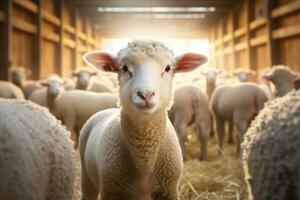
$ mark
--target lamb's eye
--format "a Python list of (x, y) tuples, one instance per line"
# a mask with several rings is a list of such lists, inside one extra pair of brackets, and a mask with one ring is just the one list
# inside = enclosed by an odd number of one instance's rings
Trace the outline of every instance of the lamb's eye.
[(123, 65), (122, 69), (124, 72), (128, 72), (128, 66), (127, 65)]
[(167, 65), (165, 69), (166, 72), (169, 72), (171, 68), (170, 65)]

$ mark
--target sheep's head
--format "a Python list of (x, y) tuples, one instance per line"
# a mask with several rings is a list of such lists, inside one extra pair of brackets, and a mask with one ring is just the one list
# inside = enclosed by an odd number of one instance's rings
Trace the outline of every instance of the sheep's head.
[(215, 84), (217, 77), (221, 72), (219, 69), (215, 68), (208, 68), (204, 70), (200, 73), (206, 77), (207, 82), (214, 82)]
[(118, 73), (118, 77), (120, 89), (120, 98), (122, 109), (126, 112), (132, 112), (145, 114), (149, 115), (159, 111), (165, 111), (171, 102), (172, 96), (172, 82), (174, 73), (179, 72), (191, 71), (200, 65), (206, 62), (207, 58), (199, 54), (189, 53), (175, 58), (172, 51), (159, 42), (143, 40), (138, 40), (129, 43), (127, 47), (119, 51), (118, 56), (114, 56), (110, 54), (101, 52), (92, 52), (88, 53), (84, 56), (84, 60), (93, 67), (101, 70), (114, 72)]
[(237, 76), (240, 82), (247, 82), (251, 80), (256, 74), (256, 72), (251, 70), (240, 68), (236, 70), (235, 69), (234, 75)]
[(10, 77), (12, 82), (17, 85), (21, 87), (23, 82), (26, 80), (26, 69), (22, 67), (14, 67), (10, 68)]
[(97, 73), (92, 71), (87, 68), (81, 68), (76, 71), (73, 72), (72, 75), (77, 78), (76, 84), (76, 88), (79, 89), (86, 90), (89, 86), (91, 82), (92, 77), (97, 75)]
[(63, 87), (65, 83), (66, 82), (61, 79), (50, 79), (52, 78), (41, 81), (41, 85), (45, 86), (46, 88), (47, 86), (47, 93), (53, 98), (57, 97), (61, 92), (63, 89)]

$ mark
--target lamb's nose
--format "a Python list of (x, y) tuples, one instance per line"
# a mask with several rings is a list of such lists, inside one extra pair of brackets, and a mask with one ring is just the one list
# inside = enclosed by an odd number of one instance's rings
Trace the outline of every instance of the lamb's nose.
[(149, 102), (151, 99), (155, 94), (155, 92), (153, 91), (144, 92), (140, 91), (137, 91), (137, 95), (143, 100), (147, 102)]

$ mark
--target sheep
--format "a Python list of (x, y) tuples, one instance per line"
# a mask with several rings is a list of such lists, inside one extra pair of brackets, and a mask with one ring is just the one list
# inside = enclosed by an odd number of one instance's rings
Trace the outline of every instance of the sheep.
[(90, 70), (91, 69), (84, 67), (86, 68), (81, 67), (83, 68), (79, 68), (76, 72), (73, 72), (73, 77), (74, 75), (77, 79), (76, 81), (76, 85), (75, 89), (84, 90), (88, 90), (96, 92), (112, 92), (112, 91), (108, 85), (108, 84), (113, 85), (107, 80), (106, 79), (105, 83), (103, 83), (96, 79), (94, 78), (93, 80), (92, 78), (97, 75), (97, 72), (94, 72)]
[(195, 123), (196, 125), (198, 138), (201, 144), (201, 153), (199, 157), (200, 160), (207, 160), (207, 146), (208, 138), (210, 130), (211, 122), (211, 117), (209, 107), (208, 97), (203, 91), (192, 85), (186, 85), (176, 89), (174, 95), (174, 102), (169, 112), (169, 117), (176, 131), (180, 144), (182, 150), (183, 158), (185, 158), (185, 144), (187, 136), (187, 128), (190, 124)]
[(292, 200), (300, 199), (300, 119), (300, 90), (296, 91), (292, 91), (283, 97), (279, 97), (267, 103), (265, 107), (256, 118), (253, 122), (245, 135), (245, 140), (243, 144), (243, 160), (246, 183), (247, 183), (249, 190), (249, 200)]
[(27, 76), (26, 69), (22, 67), (11, 67), (10, 69), (10, 73), (9, 80), (16, 85), (21, 88), (23, 92), (26, 99), (27, 99), (34, 90), (41, 88), (41, 85), (36, 81), (30, 80), (26, 80), (26, 74)]
[(22, 100), (0, 99), (0, 178), (0, 199), (29, 199), (33, 200), (48, 199), (60, 199), (71, 200), (73, 192), (73, 185), (75, 177), (75, 158), (71, 143), (68, 137), (69, 134), (59, 121), (54, 118), (47, 110), (35, 104)]
[(251, 82), (256, 74), (256, 72), (252, 70), (241, 68), (239, 68), (235, 70), (233, 74), (238, 78), (240, 82)]
[(267, 79), (266, 79), (265, 75), (269, 73), (271, 69), (269, 68), (265, 68), (260, 71), (260, 74), (258, 78), (259, 87), (264, 91), (268, 99), (268, 100), (272, 100), (274, 98), (274, 94), (273, 93), (271, 84), (269, 80)]
[(174, 129), (167, 116), (167, 110), (170, 105), (172, 97), (172, 81), (174, 73), (189, 71), (206, 62), (207, 58), (198, 54), (188, 53), (173, 59), (173, 52), (162, 43), (150, 40), (135, 40), (130, 43), (115, 56), (104, 52), (89, 52), (84, 55), (84, 60), (91, 66), (97, 69), (118, 73), (120, 103), (122, 109), (111, 109), (99, 112), (87, 121), (80, 133), (80, 146), (82, 193), (82, 199), (96, 199), (100, 192), (102, 200), (111, 199), (153, 199), (178, 200), (178, 183), (183, 164), (180, 146)]
[[(241, 83), (230, 86), (226, 85), (217, 87), (217, 88), (213, 94), (211, 102), (211, 108), (214, 114), (216, 122), (217, 128), (218, 143), (219, 153), (223, 152), (224, 128), (224, 123), (228, 122), (234, 125), (237, 129), (237, 151), (240, 158), (242, 157), (242, 153), (240, 149), (240, 145), (243, 141), (244, 134), (246, 131), (251, 121), (259, 112), (263, 107), (264, 104), (267, 100), (265, 93), (259, 88), (257, 84), (251, 83)], [(230, 132), (232, 132), (232, 126)]]
[(300, 74), (298, 74), (294, 72), (287, 66), (281, 65), (276, 65), (278, 66), (273, 66), (269, 73), (264, 75), (264, 78), (270, 81), (275, 85), (276, 91), (275, 96), (277, 97), (281, 97), (288, 93), (289, 92), (294, 89), (294, 81), (300, 78)]
[(206, 92), (208, 96), (209, 99), (211, 99), (212, 94), (216, 87), (216, 84), (217, 76), (222, 72), (216, 68), (211, 68), (213, 67), (209, 68), (208, 68), (202, 71), (201, 74), (205, 76), (206, 78)]
[(22, 91), (19, 87), (14, 84), (7, 81), (0, 81), (0, 97), (5, 98), (9, 98), (24, 99), (24, 95)]

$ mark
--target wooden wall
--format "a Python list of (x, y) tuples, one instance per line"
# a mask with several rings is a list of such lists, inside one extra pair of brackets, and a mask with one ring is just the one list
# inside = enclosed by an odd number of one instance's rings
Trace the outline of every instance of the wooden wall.
[(242, 67), (258, 71), (263, 68), (270, 67), (277, 64), (284, 64), (289, 66), (295, 70), (300, 72), (300, 0), (245, 0), (233, 10), (228, 13), (225, 17), (221, 17), (210, 29), (210, 50), (212, 58), (210, 65), (218, 67), (232, 71), (236, 68)]
[(0, 38), (1, 42), (0, 57), (0, 79), (8, 79), (8, 70), (10, 66), (22, 66), (30, 70), (32, 79), (38, 79), (52, 73), (57, 73), (63, 76), (70, 76), (70, 71), (83, 64), (82, 59), (82, 55), (87, 51), (99, 48), (98, 37), (90, 21), (87, 17), (80, 15), (78, 10), (72, 8), (71, 1), (63, 0), (6, 0), (0, 2)]

